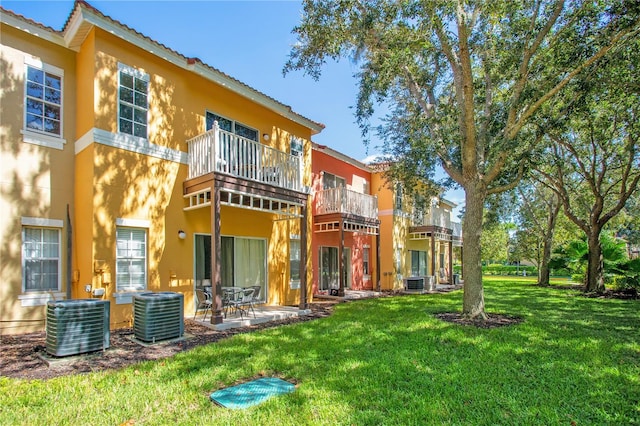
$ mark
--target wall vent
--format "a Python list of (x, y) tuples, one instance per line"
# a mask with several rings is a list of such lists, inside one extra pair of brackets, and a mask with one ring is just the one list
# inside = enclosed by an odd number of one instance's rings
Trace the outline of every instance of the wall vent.
[(47, 302), (46, 345), (47, 354), (60, 357), (107, 349), (110, 344), (110, 330), (109, 326), (110, 312), (110, 302), (105, 300), (87, 299), (76, 299), (72, 300), (52, 301)]
[(135, 338), (145, 342), (153, 342), (181, 337), (184, 333), (184, 297), (182, 293), (168, 292), (151, 292), (138, 294), (133, 296), (134, 321), (134, 332)]

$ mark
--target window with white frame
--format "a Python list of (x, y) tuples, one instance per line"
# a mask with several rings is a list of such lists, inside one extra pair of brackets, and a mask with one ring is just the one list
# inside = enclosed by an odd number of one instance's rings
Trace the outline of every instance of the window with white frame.
[(119, 64), (118, 118), (119, 126), (119, 132), (147, 139), (148, 113), (148, 97), (149, 75), (124, 64)]
[(426, 251), (421, 251), (411, 250), (411, 276), (427, 276), (427, 255)]
[(60, 230), (53, 228), (31, 227), (23, 227), (23, 288), (25, 292), (60, 291), (61, 279), (61, 263)]
[(346, 181), (344, 178), (340, 177), (328, 172), (324, 171), (322, 177), (323, 189), (328, 189), (340, 187), (346, 187)]
[(31, 61), (25, 65), (25, 120), (24, 127), (26, 131), (34, 132), (58, 138), (62, 138), (62, 101), (63, 77), (64, 73), (62, 69), (35, 61)]
[(143, 228), (121, 227), (116, 227), (116, 291), (135, 291), (147, 289), (147, 230)]
[(364, 247), (363, 250), (363, 274), (366, 275), (370, 275), (370, 248), (368, 247)]
[(258, 142), (258, 130), (251, 128), (233, 120), (221, 116), (208, 111), (207, 110), (205, 119), (206, 125), (206, 131), (212, 129), (214, 121), (217, 121), (220, 129), (235, 134), (244, 138)]
[(397, 183), (395, 186), (395, 191), (394, 195), (395, 201), (395, 207), (394, 205), (395, 210), (400, 211), (402, 210), (403, 192), (403, 188), (401, 183)]
[(290, 282), (291, 288), (299, 288), (300, 282), (300, 272), (301, 250), (300, 239), (291, 239), (290, 242)]
[(301, 157), (303, 156), (303, 141), (300, 137), (291, 136), (290, 141), (290, 151), (291, 155)]

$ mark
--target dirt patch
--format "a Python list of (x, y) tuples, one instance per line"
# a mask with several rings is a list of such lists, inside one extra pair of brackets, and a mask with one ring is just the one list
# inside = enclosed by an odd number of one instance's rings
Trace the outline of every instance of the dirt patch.
[(434, 316), (443, 321), (454, 323), (459, 325), (472, 326), (479, 328), (489, 329), (513, 325), (523, 322), (521, 317), (503, 314), (486, 314), (487, 318), (486, 319), (478, 318), (471, 319), (464, 316), (460, 313), (439, 313)]
[(108, 350), (77, 356), (57, 358), (47, 355), (45, 343), (46, 336), (44, 332), (7, 336), (0, 336), (0, 376), (17, 378), (46, 380), (55, 377), (121, 368), (144, 361), (162, 359), (193, 348), (215, 342), (237, 334), (253, 332), (258, 330), (317, 319), (331, 315), (335, 302), (312, 303), (309, 307), (312, 312), (308, 315), (289, 318), (251, 326), (221, 331), (214, 330), (189, 319), (185, 319), (185, 338), (181, 340), (144, 346), (133, 341), (134, 333), (131, 328), (112, 330), (110, 336), (110, 346)]

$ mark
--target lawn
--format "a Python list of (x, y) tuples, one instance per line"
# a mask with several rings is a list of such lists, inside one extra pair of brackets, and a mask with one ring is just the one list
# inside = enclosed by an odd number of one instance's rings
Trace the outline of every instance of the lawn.
[[(521, 316), (525, 322), (509, 327), (486, 329), (454, 325), (434, 318), (435, 313), (460, 310), (462, 291), (438, 295), (418, 295), (365, 300), (338, 305), (330, 318), (240, 335), (158, 362), (149, 362), (124, 370), (58, 378), (43, 382), (0, 378), (0, 424), (72, 424), (117, 425), (130, 420), (137, 425), (173, 424), (294, 425), (308, 424), (393, 425), (462, 424), (467, 425), (640, 424), (640, 302), (585, 298), (570, 290), (534, 287), (532, 280), (510, 280), (498, 277), (485, 279), (487, 311)], [(275, 375), (297, 383), (297, 391), (246, 410), (229, 410), (215, 406), (207, 398), (212, 391), (257, 375)]]

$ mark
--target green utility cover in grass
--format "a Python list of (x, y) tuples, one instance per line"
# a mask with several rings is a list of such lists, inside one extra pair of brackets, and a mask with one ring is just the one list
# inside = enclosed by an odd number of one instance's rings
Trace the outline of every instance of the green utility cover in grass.
[(234, 409), (243, 409), (263, 402), (273, 396), (292, 392), (296, 389), (294, 385), (278, 378), (263, 378), (213, 392), (210, 397), (212, 401), (224, 407)]

